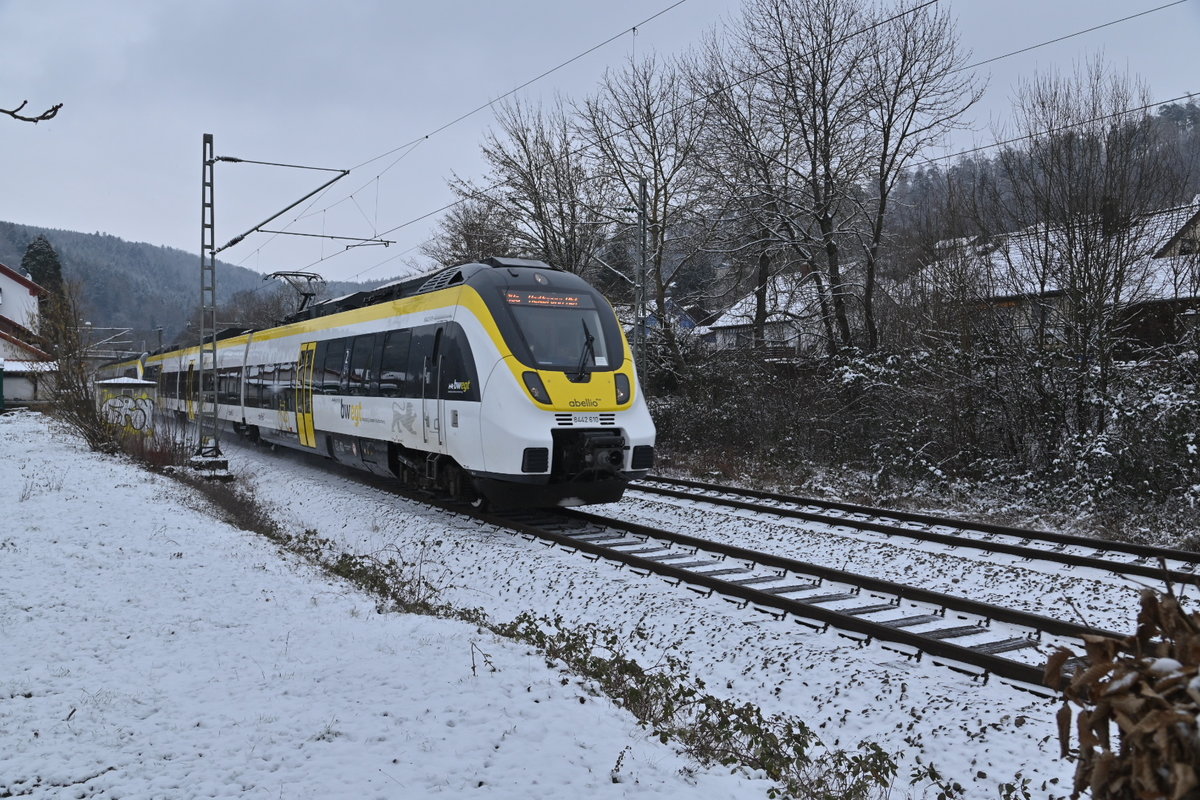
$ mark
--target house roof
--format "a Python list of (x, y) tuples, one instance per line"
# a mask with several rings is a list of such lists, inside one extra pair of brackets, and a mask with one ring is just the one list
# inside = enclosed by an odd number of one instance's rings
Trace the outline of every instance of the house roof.
[[(820, 316), (820, 298), (811, 274), (799, 274), (777, 275), (771, 278), (767, 285), (767, 323), (789, 323)], [(754, 324), (756, 293), (752, 293), (739, 300), (707, 327), (713, 329), (742, 327)]]
[[(944, 273), (936, 269), (939, 265), (948, 270), (957, 263), (963, 267), (957, 271), (959, 281), (971, 281), (980, 296), (993, 300), (1051, 296), (1063, 292), (1054, 270), (1039, 269), (1038, 265), (1054, 261), (1059, 254), (1070, 252), (1073, 246), (1073, 230), (1068, 228), (1053, 229), (1039, 223), (1021, 230), (992, 237), (975, 236), (941, 242), (936, 246), (944, 256), (919, 273), (909, 285), (937, 283)], [(1143, 302), (1200, 296), (1200, 285), (1196, 285), (1196, 260), (1194, 256), (1163, 256), (1175, 241), (1200, 220), (1200, 195), (1188, 205), (1161, 210), (1138, 219), (1130, 229), (1131, 239), (1122, 247), (1128, 273), (1124, 297), (1114, 299), (1121, 302)]]
[(0, 329), (0, 340), (6, 341), (29, 353), (39, 360), (48, 360), (53, 357), (48, 353)]
[(19, 374), (50, 373), (57, 371), (57, 362), (49, 361), (37, 361), (6, 359), (0, 356), (0, 369), (9, 374), (15, 375)]
[(44, 294), (46, 290), (28, 277), (21, 273), (8, 267), (0, 262), (0, 273), (10, 278), (25, 287), (34, 295), (40, 295)]

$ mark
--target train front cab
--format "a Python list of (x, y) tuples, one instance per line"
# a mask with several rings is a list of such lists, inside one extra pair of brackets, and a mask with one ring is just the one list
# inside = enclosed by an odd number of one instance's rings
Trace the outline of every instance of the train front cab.
[(501, 360), (487, 379), (481, 428), (487, 461), (486, 470), (475, 473), (475, 486), (495, 506), (566, 506), (617, 501), (630, 481), (646, 474), (653, 464), (654, 427), (638, 387), (629, 347), (608, 301), (577, 276), (555, 270), (503, 269), (477, 275), (474, 282), (496, 327), (492, 334), (505, 342)]

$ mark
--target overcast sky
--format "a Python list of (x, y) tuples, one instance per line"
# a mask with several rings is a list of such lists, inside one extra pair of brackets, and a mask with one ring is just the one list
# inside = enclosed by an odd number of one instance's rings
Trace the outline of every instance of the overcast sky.
[[(27, 113), (64, 103), (58, 118), (36, 125), (0, 118), (0, 220), (117, 236), (199, 252), (202, 133), (214, 133), (217, 155), (353, 170), (291, 226), (292, 230), (354, 237), (390, 229), (438, 209), (453, 199), (445, 180), (453, 173), (472, 177), (482, 170), (477, 147), (492, 118), (486, 110), (427, 139), (398, 161), (403, 151), (359, 165), (425, 134), (667, 8), (675, 0), (509, 0), (443, 0), (427, 3), (374, 0), (252, 2), (248, 0), (0, 0), (0, 109), (28, 100)], [(1189, 2), (983, 67), (991, 88), (973, 115), (974, 130), (952, 144), (957, 148), (992, 142), (994, 125), (1003, 124), (1013, 86), (1038, 70), (1064, 69), (1097, 52), (1147, 81), (1156, 101), (1200, 90), (1193, 59), (1200, 32), (1200, 0)], [(979, 61), (1166, 4), (1169, 0), (941, 0), (957, 18), (963, 43)], [(340, 243), (256, 235), (220, 257), (262, 271), (313, 269), (332, 279), (382, 280), (411, 271), (436, 216), (387, 234), (395, 245), (344, 250)], [(576, 100), (591, 92), (606, 68), (620, 66), (632, 53), (678, 54), (739, 9), (740, 0), (689, 0), (521, 92), (524, 99), (550, 98), (556, 91)], [(323, 174), (241, 164), (216, 165), (217, 243), (243, 232), (325, 181)], [(297, 218), (296, 210), (274, 225), (280, 228)]]

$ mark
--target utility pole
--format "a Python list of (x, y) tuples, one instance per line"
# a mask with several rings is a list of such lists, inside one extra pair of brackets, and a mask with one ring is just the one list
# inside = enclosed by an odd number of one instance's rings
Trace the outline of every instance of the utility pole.
[(635, 285), (635, 314), (634, 359), (635, 365), (640, 367), (645, 341), (645, 289), (647, 258), (647, 181), (644, 177), (639, 180), (639, 206), (638, 210), (641, 242), (640, 264)]
[(195, 459), (220, 458), (219, 423), (217, 412), (216, 263), (214, 192), (214, 169), (215, 163), (213, 135), (205, 133), (203, 137), (200, 299), (200, 338), (197, 394), (199, 405), (197, 414), (198, 440)]

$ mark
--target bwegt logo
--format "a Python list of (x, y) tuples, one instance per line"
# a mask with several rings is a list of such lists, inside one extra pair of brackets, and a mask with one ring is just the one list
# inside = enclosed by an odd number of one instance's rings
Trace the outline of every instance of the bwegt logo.
[(349, 404), (344, 401), (339, 400), (340, 412), (341, 419), (348, 419), (352, 421), (356, 427), (361, 424), (363, 416), (363, 406), (361, 403), (353, 404)]

